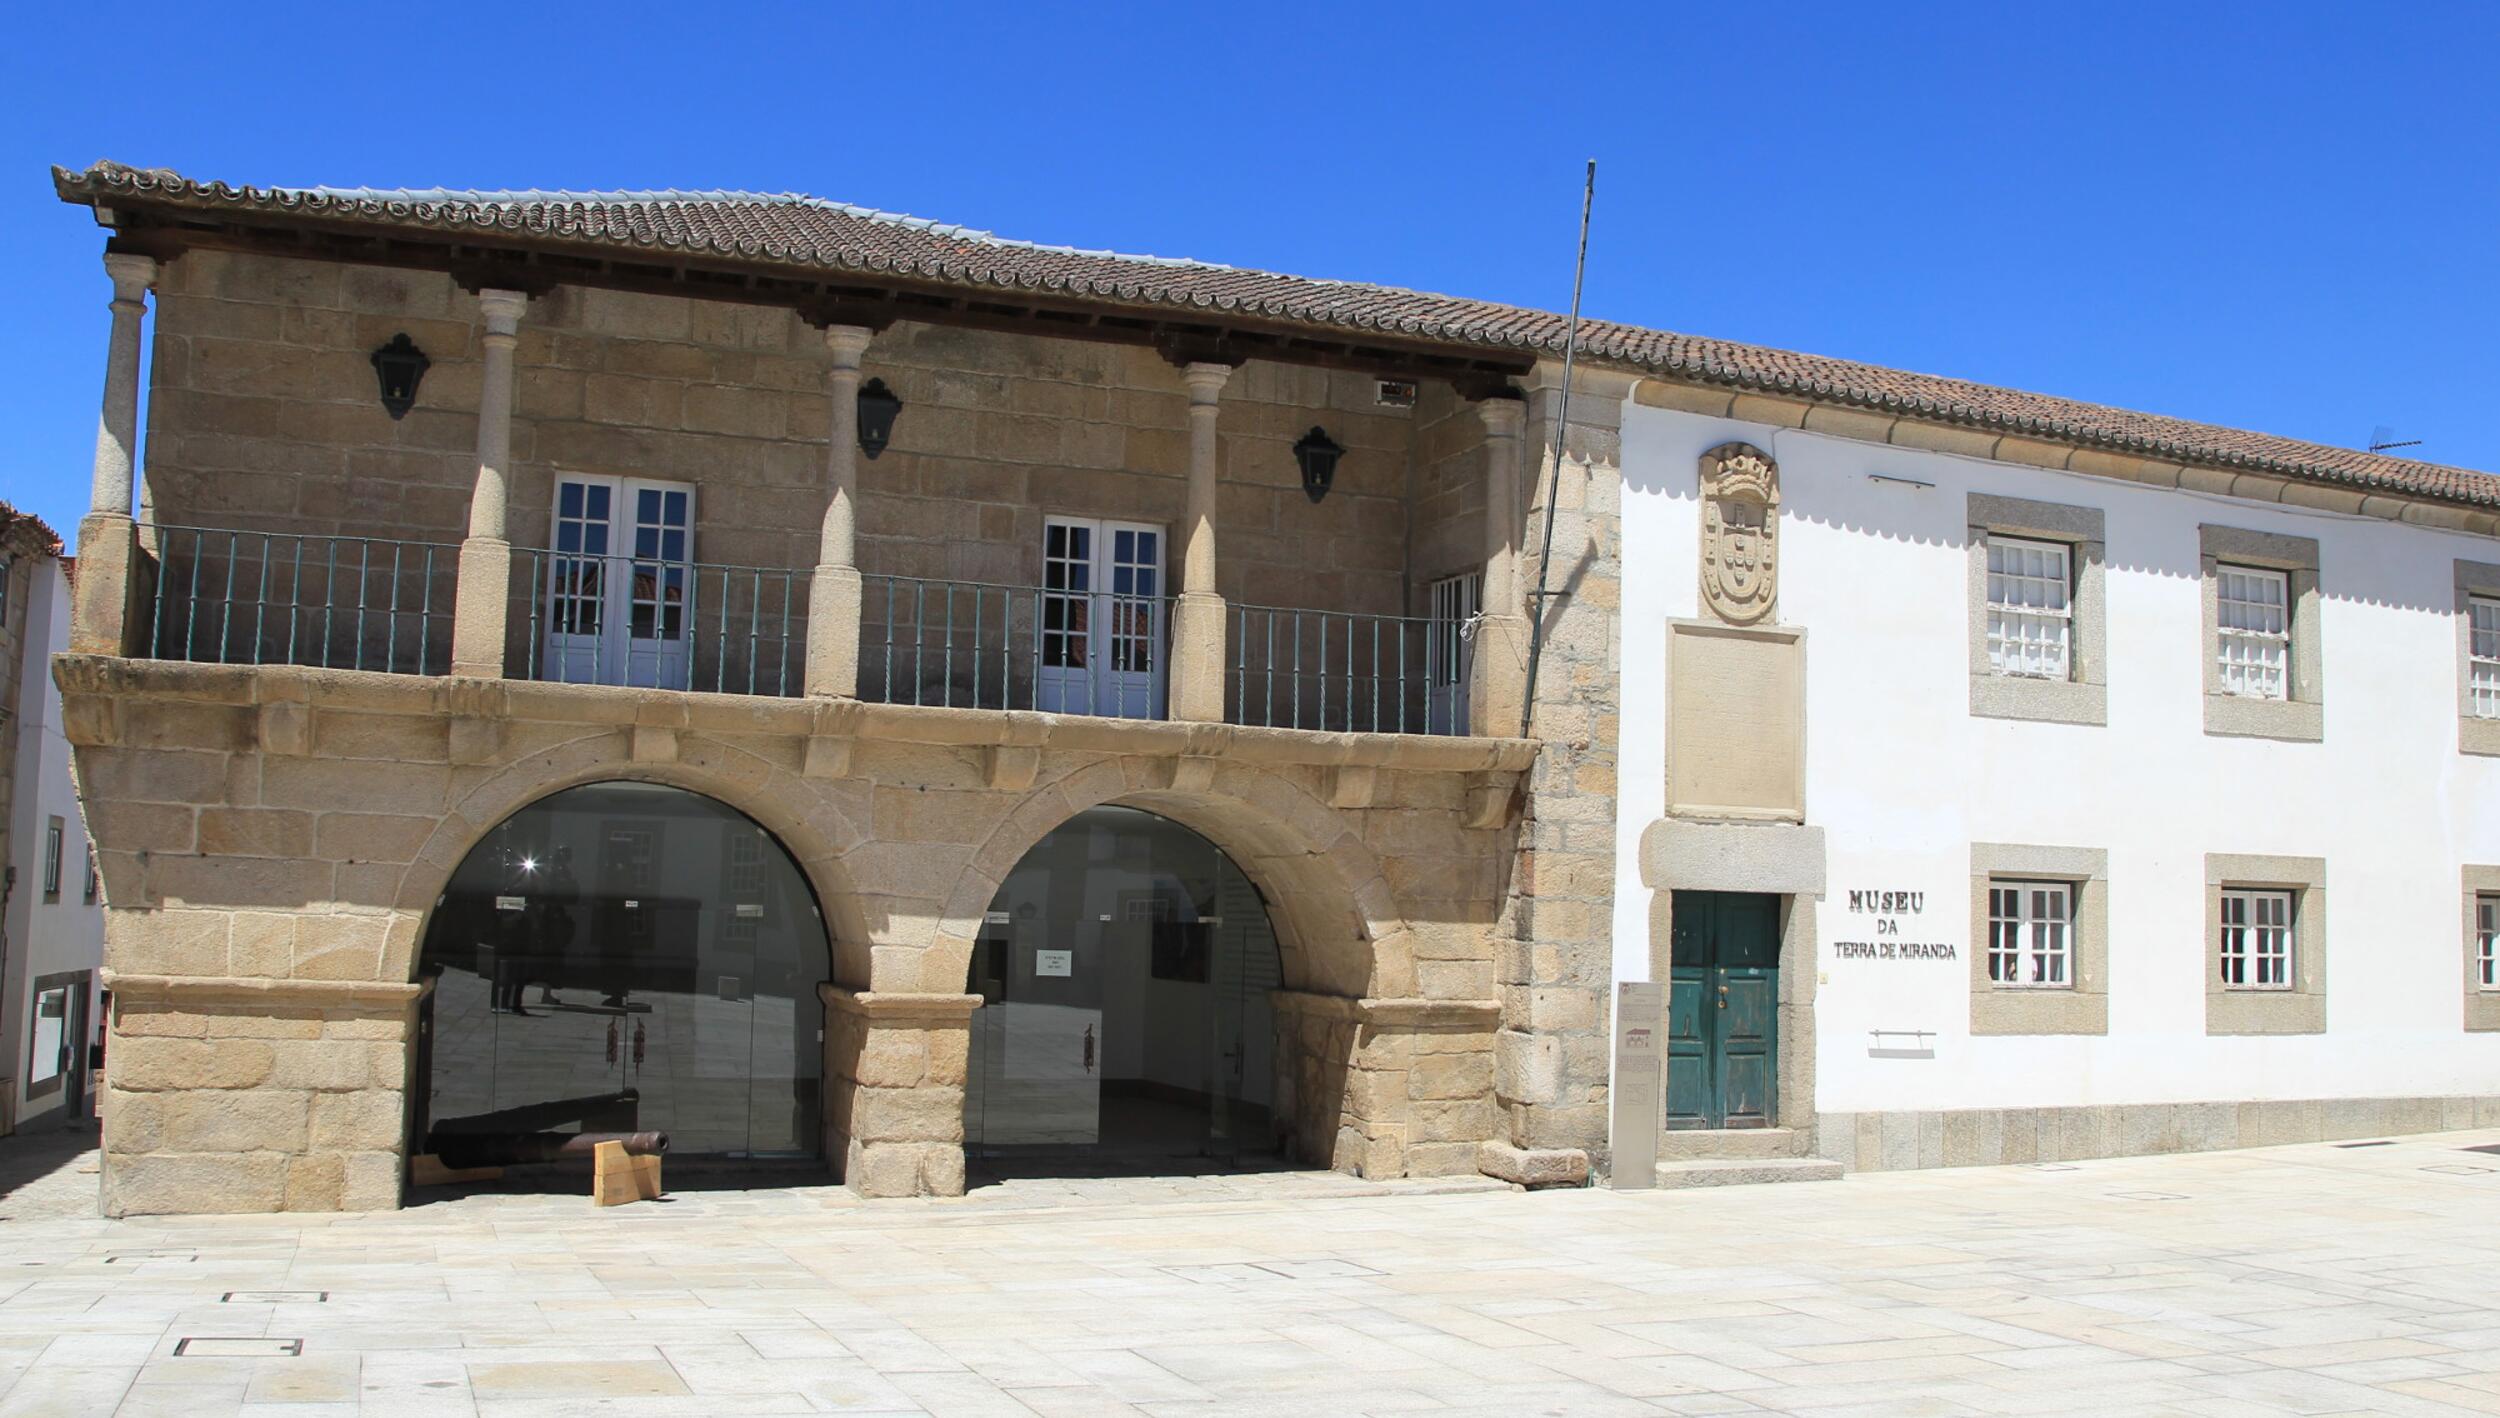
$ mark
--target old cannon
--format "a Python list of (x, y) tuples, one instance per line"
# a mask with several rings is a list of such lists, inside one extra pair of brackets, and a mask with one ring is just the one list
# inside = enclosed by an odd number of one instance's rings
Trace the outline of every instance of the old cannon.
[(624, 1132), (470, 1132), (436, 1129), (428, 1139), (428, 1149), (445, 1167), (461, 1170), (551, 1162), (567, 1158), (592, 1159), (600, 1143), (621, 1143), (629, 1156), (656, 1156), (665, 1154), (670, 1144), (667, 1133), (656, 1131)]

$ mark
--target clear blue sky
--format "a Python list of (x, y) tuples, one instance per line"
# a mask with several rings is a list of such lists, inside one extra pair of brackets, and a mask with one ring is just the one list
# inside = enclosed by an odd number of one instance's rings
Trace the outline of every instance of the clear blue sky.
[(100, 231), (51, 195), (46, 167), (105, 158), (263, 184), (799, 190), (1047, 241), (1195, 258), (1564, 308), (1582, 159), (1601, 163), (1586, 303), (1593, 315), (1975, 379), (2353, 446), (2388, 424), (2436, 460), (2500, 470), (2500, 5), (1626, 5), (1544, 20), (1533, 6), (1153, 6), (1056, 15), (1042, 5), (542, 6), (508, 3), (218, 7), (124, 2), (13, 16), (0, 73), (0, 249), (15, 280), (0, 349), (0, 493), (71, 531), (84, 508), (107, 322)]

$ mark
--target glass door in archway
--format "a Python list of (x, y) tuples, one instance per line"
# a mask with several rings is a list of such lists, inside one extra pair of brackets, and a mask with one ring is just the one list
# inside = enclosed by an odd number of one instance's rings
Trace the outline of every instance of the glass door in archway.
[(665, 1130), (677, 1156), (811, 1156), (818, 1148), (822, 1038), (817, 985), (828, 959), (821, 917), (795, 861), (761, 826), (717, 802), (679, 789), (636, 783), (604, 783), (568, 790), (523, 810), (495, 829), (458, 869), (427, 931), (423, 968), (432, 977), (426, 1134), (434, 1144), (451, 1135)]
[(1007, 1163), (1082, 1154), (1091, 1166), (1143, 1172), (1187, 1170), (1211, 1158), (1224, 1163), (1270, 1153), (1276, 947), (1263, 904), (1247, 879), (1214, 845), (1180, 825), (1132, 808), (1100, 808), (1081, 814), (1037, 844), (1001, 885), (976, 944), (969, 988), (984, 1000), (975, 1015), (966, 1107), (967, 1143), (979, 1157)]

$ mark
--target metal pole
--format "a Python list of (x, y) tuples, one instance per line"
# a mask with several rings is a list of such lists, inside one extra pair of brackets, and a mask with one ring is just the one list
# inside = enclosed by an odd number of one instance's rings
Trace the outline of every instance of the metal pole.
[(1532, 723), (1544, 628), (1547, 574), (1550, 561), (1574, 370), (1590, 212), (1593, 201), (1595, 159), (1587, 162), (1571, 310), (1566, 338), (1564, 378), (1554, 432), (1552, 459), (1536, 590), (1531, 599), (1531, 641), (1521, 722), (1521, 737), (1527, 737)]

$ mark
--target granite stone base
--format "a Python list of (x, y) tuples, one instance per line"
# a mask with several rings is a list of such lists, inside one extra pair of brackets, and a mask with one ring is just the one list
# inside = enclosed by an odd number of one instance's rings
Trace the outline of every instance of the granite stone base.
[(2240, 1148), (2500, 1126), (2500, 1096), (2433, 1097), (2129, 1104), (2025, 1109), (1820, 1113), (1815, 1124), (1815, 1153), (1859, 1171), (2030, 1163)]

